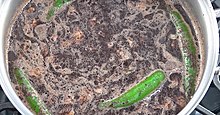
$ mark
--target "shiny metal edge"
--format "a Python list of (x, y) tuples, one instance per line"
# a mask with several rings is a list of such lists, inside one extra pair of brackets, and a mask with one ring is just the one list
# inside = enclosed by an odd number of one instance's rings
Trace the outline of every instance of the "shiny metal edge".
[[(201, 5), (201, 9), (204, 13), (203, 17), (204, 17), (205, 20), (210, 20), (204, 24), (210, 28), (206, 28), (208, 38), (215, 39), (207, 45), (211, 46), (210, 47), (208, 47), (207, 55), (212, 55), (206, 60), (210, 60), (207, 64), (205, 69), (204, 76), (206, 76), (210, 78), (202, 79), (201, 83), (192, 99), (191, 100), (186, 106), (179, 114), (179, 115), (183, 115), (190, 114), (196, 107), (202, 99), (207, 91), (212, 79), (211, 79), (214, 74), (214, 70), (207, 69), (210, 68), (214, 68), (216, 67), (215, 63), (217, 63), (217, 57), (216, 57), (218, 52), (217, 50), (219, 45), (218, 38), (218, 32), (217, 23), (215, 19), (214, 20), (215, 15), (214, 11), (210, 10), (212, 7), (210, 1), (206, 0), (198, 0), (199, 4)], [(2, 87), (9, 99), (16, 108), (23, 114), (31, 115), (32, 114), (26, 106), (24, 105), (16, 94), (11, 86), (10, 80), (7, 76), (8, 76), (5, 65), (3, 64), (5, 59), (4, 54), (4, 36), (3, 36), (7, 29), (5, 23), (7, 18), (1, 18), (4, 20), (1, 20), (0, 25), (0, 44), (2, 47), (0, 50), (1, 54), (0, 55), (0, 63), (3, 63), (0, 65), (1, 71), (0, 69), (0, 74), (2, 79), (0, 79), (0, 83)], [(4, 17), (8, 17), (8, 12), (11, 11), (11, 15), (13, 11), (10, 8), (21, 0), (12, 1), (14, 0), (8, 0), (4, 2), (2, 7), (0, 11), (2, 12), (1, 16)], [(208, 86), (202, 86), (202, 84), (208, 84)], [(208, 26), (213, 25), (212, 28)], [(198, 4), (195, 5), (198, 6)], [(215, 46), (211, 47), (213, 45)], [(16, 8), (15, 6), (14, 9)]]
[(17, 109), (21, 114), (26, 115), (33, 115), (33, 114), (23, 103), (17, 95), (12, 86), (10, 82), (9, 76), (7, 71), (6, 69), (5, 52), (5, 40), (6, 34), (12, 18), (16, 10), (23, 0), (5, 0), (2, 5), (1, 10), (0, 8), (1, 14), (1, 18), (0, 16), (1, 21), (0, 22), (0, 55), (0, 75), (0, 83), (6, 95), (11, 102)]

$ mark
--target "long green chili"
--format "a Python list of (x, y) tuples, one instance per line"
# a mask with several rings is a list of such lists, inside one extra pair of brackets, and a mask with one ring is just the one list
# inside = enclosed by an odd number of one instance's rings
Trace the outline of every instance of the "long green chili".
[(48, 12), (47, 17), (48, 21), (55, 13), (55, 9), (56, 10), (60, 8), (66, 3), (70, 1), (71, 0), (55, 0), (53, 5)]
[(16, 78), (18, 83), (22, 88), (25, 92), (26, 99), (29, 105), (33, 111), (37, 114), (42, 114), (49, 115), (51, 114), (48, 110), (43, 102), (38, 95), (37, 91), (36, 91), (30, 83), (26, 76), (21, 69), (17, 68), (14, 69), (14, 74)]
[(105, 101), (104, 102), (100, 102), (98, 106), (101, 109), (112, 107), (113, 108), (122, 108), (130, 106), (135, 103), (138, 102), (143, 99), (148, 95), (150, 94), (161, 85), (162, 81), (164, 81), (165, 77), (165, 73), (161, 70), (156, 70), (151, 74), (144, 80), (139, 83), (135, 86), (131, 88), (131, 89), (124, 93), (120, 96), (114, 99)]
[(186, 23), (181, 15), (178, 11), (171, 11), (171, 17), (173, 24), (174, 24), (177, 31), (177, 35), (180, 36), (180, 43), (182, 43), (183, 47), (181, 48), (182, 56), (184, 63), (186, 71), (184, 78), (184, 86), (186, 97), (188, 98), (194, 94), (195, 90), (195, 81), (197, 73), (196, 55), (196, 49), (195, 45), (193, 41), (193, 37), (190, 29), (188, 24)]

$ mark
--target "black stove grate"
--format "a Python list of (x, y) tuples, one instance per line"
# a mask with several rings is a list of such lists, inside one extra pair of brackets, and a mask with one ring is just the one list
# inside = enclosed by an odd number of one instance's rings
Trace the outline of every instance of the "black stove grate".
[(0, 88), (0, 115), (21, 115), (11, 103), (8, 99), (4, 92), (3, 91), (1, 87)]
[(203, 99), (200, 104), (211, 111), (216, 114), (219, 114), (220, 115), (220, 101), (219, 96), (220, 98), (220, 92), (215, 86), (211, 85), (206, 95)]
[[(203, 99), (200, 103), (200, 105), (201, 105), (212, 112), (217, 115), (220, 115), (220, 97), (219, 99), (220, 95), (220, 91), (216, 88), (214, 84), (212, 83), (209, 88), (206, 94)], [(200, 113), (205, 114), (205, 113), (200, 112)]]

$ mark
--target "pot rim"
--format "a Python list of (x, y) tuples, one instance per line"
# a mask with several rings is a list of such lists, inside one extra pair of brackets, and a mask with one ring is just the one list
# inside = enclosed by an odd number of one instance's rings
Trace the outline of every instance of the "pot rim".
[[(179, 115), (186, 115), (191, 113), (199, 104), (205, 95), (213, 79), (215, 71), (217, 67), (218, 56), (219, 52), (219, 38), (218, 27), (216, 19), (216, 15), (212, 6), (210, 0), (198, 0), (198, 3), (202, 6), (200, 6), (202, 14), (202, 18), (204, 19), (206, 35), (203, 37), (206, 37), (207, 38), (205, 42), (207, 42), (206, 51), (206, 65), (204, 69), (204, 73), (203, 74), (202, 79), (195, 93), (192, 98), (187, 104), (178, 114)], [(187, 2), (189, 1), (191, 0), (187, 0)], [(195, 7), (198, 6), (197, 4)]]
[(13, 17), (15, 10), (16, 12), (16, 7), (11, 7), (12, 4), (18, 4), (22, 1), (20, 0), (4, 0), (1, 7), (0, 8), (1, 13), (0, 18), (1, 19), (0, 24), (0, 60), (0, 79), (0, 83), (3, 90), (10, 101), (19, 112), (24, 115), (33, 115), (33, 114), (23, 103), (17, 95), (12, 86), (10, 82), (9, 75), (7, 69), (6, 69), (7, 67), (5, 59), (5, 52), (4, 37), (6, 37), (5, 33), (9, 32), (8, 31), (9, 23), (7, 23), (7, 18), (10, 19), (10, 17)]
[[(202, 99), (207, 91), (211, 83), (214, 76), (215, 69), (217, 66), (219, 43), (217, 22), (215, 18), (215, 13), (209, 0), (198, 0), (198, 1), (201, 6), (201, 12), (203, 12), (203, 17), (206, 22), (204, 22), (207, 28), (206, 27), (207, 34), (205, 37), (209, 38), (214, 41), (212, 41), (208, 42), (207, 52), (206, 56), (209, 61), (206, 65), (204, 70), (204, 74), (199, 86), (195, 93), (193, 97), (185, 107), (180, 111), (179, 115), (185, 115), (191, 113), (196, 107)], [(16, 7), (12, 7), (11, 5), (13, 4), (17, 4), (21, 3), (22, 0), (15, 0), (17, 1), (11, 0), (5, 0), (0, 8), (1, 13), (0, 18), (1, 18), (0, 25), (0, 64), (0, 83), (4, 91), (8, 98), (11, 102), (18, 110), (21, 114), (30, 115), (34, 114), (23, 104), (23, 103), (17, 95), (12, 87), (11, 83), (10, 82), (7, 66), (7, 62), (5, 60), (5, 53), (4, 48), (5, 50), (4, 39), (5, 35), (3, 34), (7, 33), (9, 25), (7, 22), (10, 17), (13, 17), (14, 12), (16, 11)]]

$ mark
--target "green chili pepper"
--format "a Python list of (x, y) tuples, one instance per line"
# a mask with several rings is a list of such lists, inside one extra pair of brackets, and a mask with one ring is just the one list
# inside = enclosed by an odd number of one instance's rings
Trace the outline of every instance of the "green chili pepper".
[(120, 96), (114, 99), (102, 102), (99, 103), (98, 107), (101, 109), (112, 107), (113, 108), (122, 108), (130, 106), (135, 103), (143, 99), (148, 95), (150, 94), (161, 85), (162, 81), (164, 81), (165, 77), (165, 75), (163, 71), (161, 70), (157, 70), (150, 75), (144, 80), (142, 81)]
[(54, 14), (55, 10), (56, 10), (60, 8), (66, 3), (70, 1), (71, 0), (55, 0), (54, 4), (53, 5), (49, 11), (48, 12), (47, 17), (48, 21), (55, 13)]
[(171, 11), (171, 17), (173, 24), (174, 24), (177, 31), (177, 35), (179, 35), (181, 39), (180, 40), (180, 41), (183, 45), (182, 49), (181, 47), (182, 56), (184, 63), (186, 71), (186, 75), (184, 77), (184, 86), (186, 97), (188, 98), (194, 94), (195, 92), (195, 81), (197, 74), (197, 70), (196, 53), (196, 49), (195, 45), (193, 41), (193, 37), (190, 29), (188, 24), (186, 23), (181, 15), (178, 11)]
[(21, 69), (17, 68), (15, 68), (14, 71), (15, 76), (18, 82), (18, 84), (22, 86), (22, 89), (24, 89), (26, 93), (25, 92), (26, 99), (29, 105), (34, 112), (36, 112), (36, 114), (40, 114), (41, 113), (46, 115), (50, 115), (49, 111), (48, 110), (43, 102), (38, 95), (38, 94), (34, 88), (32, 86), (26, 76), (22, 71)]

